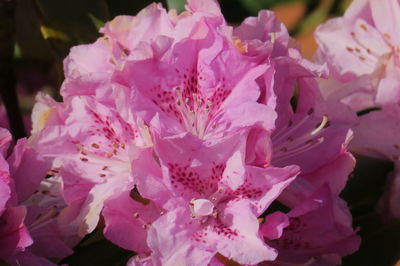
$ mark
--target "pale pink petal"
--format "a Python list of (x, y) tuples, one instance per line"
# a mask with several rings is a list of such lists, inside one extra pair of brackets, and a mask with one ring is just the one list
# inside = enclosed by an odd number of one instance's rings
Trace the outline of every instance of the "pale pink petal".
[(344, 15), (346, 19), (346, 21), (353, 22), (359, 18), (361, 18), (368, 22), (369, 24), (373, 25), (373, 20), (370, 5), (371, 0), (356, 0), (358, 1), (353, 1), (352, 3), (347, 9)]
[(238, 37), (243, 41), (247, 41), (258, 40), (265, 43), (271, 42), (272, 44), (276, 41), (284, 45), (288, 45), (289, 37), (287, 30), (283, 24), (279, 21), (277, 19), (275, 15), (272, 11), (265, 10), (261, 10), (257, 17), (250, 17), (245, 19), (239, 26), (234, 29), (234, 35)]
[(318, 81), (321, 89), (321, 92), (325, 99), (332, 101), (341, 102), (349, 107), (355, 111), (361, 111), (372, 107), (376, 105), (375, 102), (376, 89), (374, 89), (373, 81), (372, 81), (370, 76), (364, 75), (360, 77), (348, 82), (341, 82), (337, 80), (333, 79), (321, 80)]
[(389, 34), (390, 41), (393, 41), (396, 46), (400, 44), (400, 38), (397, 33), (398, 29), (397, 25), (400, 19), (400, 5), (398, 0), (388, 0), (379, 2), (371, 0), (369, 1), (372, 14), (376, 28), (383, 34)]
[(188, 0), (187, 2), (186, 9), (189, 11), (194, 13), (199, 12), (209, 13), (215, 16), (222, 16), (220, 8), (218, 2), (215, 0), (205, 0), (201, 1), (193, 0)]
[(118, 16), (111, 21), (105, 24), (105, 26), (99, 31), (109, 37), (119, 45), (127, 49), (128, 54), (138, 46), (142, 42), (151, 42), (160, 35), (171, 36), (172, 34), (173, 26), (166, 11), (161, 4), (153, 3), (141, 11), (134, 17), (128, 16)]
[[(334, 18), (318, 27), (316, 34), (316, 38), (324, 57), (328, 62), (330, 68), (333, 72), (334, 77), (342, 81), (349, 81), (360, 75), (367, 74), (372, 74), (376, 67), (380, 56), (390, 52), (389, 48), (382, 36), (377, 30), (367, 23), (360, 19), (350, 25), (342, 18)], [(339, 46), (337, 43), (338, 38), (341, 40)]]
[(69, 55), (64, 61), (64, 72), (67, 79), (70, 78), (74, 79), (75, 78), (93, 73), (106, 72), (113, 70), (113, 65), (110, 61), (111, 58), (110, 45), (105, 39), (98, 39), (94, 44), (83, 45), (72, 47)]
[[(400, 69), (399, 64), (397, 59), (392, 56), (386, 64), (386, 68), (384, 77), (380, 80), (377, 87), (376, 100), (376, 104), (383, 106), (393, 104), (400, 104), (400, 91), (399, 87), (400, 81), (399, 74), (400, 76)], [(399, 10), (400, 13), (400, 7)]]

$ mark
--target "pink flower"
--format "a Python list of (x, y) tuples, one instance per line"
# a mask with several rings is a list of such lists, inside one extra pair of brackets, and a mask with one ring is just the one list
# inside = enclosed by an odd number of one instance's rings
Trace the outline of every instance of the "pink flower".
[[(271, 109), (256, 102), (260, 93), (259, 86), (254, 81), (263, 74), (268, 66), (248, 56), (245, 48), (236, 37), (232, 35), (232, 29), (227, 26), (215, 1), (208, 0), (201, 3), (197, 1), (189, 1), (186, 11), (178, 16), (172, 12), (168, 13), (158, 4), (150, 5), (134, 17), (121, 16), (106, 24), (101, 31), (106, 35), (93, 44), (74, 47), (64, 63), (66, 78), (62, 90), (65, 101), (74, 95), (92, 95), (99, 101), (109, 106), (115, 105), (108, 95), (130, 99), (128, 109), (139, 116), (146, 124), (169, 134), (177, 134), (183, 132), (190, 132), (202, 138), (221, 137), (227, 134), (256, 124), (268, 128), (273, 128), (273, 113)], [(265, 113), (263, 120), (252, 113)], [(151, 79), (147, 78), (148, 73), (152, 73)], [(239, 119), (239, 114), (246, 114)]]
[[(69, 221), (71, 232), (76, 230), (80, 236), (92, 231), (96, 226), (105, 201), (131, 190), (135, 184), (135, 169), (131, 170), (131, 163), (137, 159), (141, 151), (137, 146), (145, 147), (151, 143), (146, 127), (151, 127), (151, 131), (164, 137), (189, 133), (208, 142), (209, 147), (227, 137), (237, 140), (253, 127), (273, 129), (275, 114), (267, 105), (256, 103), (261, 93), (255, 79), (263, 75), (268, 66), (247, 57), (239, 42), (232, 36), (231, 29), (226, 24), (215, 1), (189, 1), (188, 11), (178, 16), (172, 13), (168, 14), (158, 5), (152, 4), (134, 18), (118, 17), (103, 28), (105, 36), (93, 44), (74, 48), (65, 62), (66, 79), (62, 91), (66, 103), (59, 104), (41, 95), (33, 115), (34, 121), (32, 143), (45, 157), (53, 158), (63, 180), (65, 201), (69, 205), (62, 216)], [(150, 72), (154, 76), (147, 79)], [(111, 224), (108, 230), (113, 231)]]
[(127, 58), (134, 59), (145, 59), (151, 57), (154, 49), (161, 45), (170, 38), (176, 38), (180, 40), (186, 37), (190, 32), (193, 24), (202, 16), (208, 16), (219, 17), (219, 21), (222, 22), (218, 5), (213, 1), (210, 0), (198, 5), (197, 1), (190, 1), (191, 5), (189, 6), (190, 12), (186, 12), (178, 17), (174, 12), (167, 13), (165, 9), (159, 4), (153, 3), (133, 17), (131, 16), (119, 16), (107, 23), (100, 31), (105, 36), (100, 38), (93, 44), (76, 46), (71, 49), (71, 52), (64, 62), (64, 70), (66, 78), (63, 84), (61, 92), (64, 98), (75, 95), (97, 95), (99, 100), (107, 101), (107, 93), (110, 89), (109, 82), (113, 71), (123, 68), (124, 62)]
[[(268, 106), (257, 103), (261, 91), (255, 80), (264, 74), (268, 66), (254, 61), (234, 45), (234, 39), (225, 23), (215, 25), (215, 17), (199, 17), (195, 23), (190, 24), (192, 31), (183, 39), (167, 39), (162, 42), (152, 44), (163, 46), (150, 48), (154, 50), (152, 57), (141, 59), (127, 59), (122, 70), (116, 72), (113, 81), (131, 89), (129, 94), (125, 97), (131, 97), (131, 111), (139, 115), (145, 123), (161, 134), (166, 136), (189, 132), (203, 139), (215, 141), (247, 128), (257, 125), (269, 129), (273, 128), (274, 113)], [(176, 28), (187, 21), (183, 19), (177, 23)], [(148, 73), (152, 75), (149, 80)], [(264, 114), (263, 116), (252, 114)]]
[[(117, 111), (95, 101), (94, 97), (86, 96), (72, 97), (69, 103), (57, 103), (39, 95), (39, 101), (34, 112), (35, 120), (34, 129), (39, 128), (32, 138), (32, 143), (42, 155), (55, 160), (55, 165), (63, 181), (63, 192), (65, 200), (68, 206), (61, 215), (71, 234), (81, 237), (94, 230), (98, 222), (104, 201), (118, 193), (131, 190), (134, 184), (134, 180), (131, 173), (131, 161), (140, 154), (139, 145), (146, 145), (139, 131), (139, 127), (132, 123), (128, 124)], [(40, 129), (40, 119), (46, 119), (45, 125)]]
[(1, 222), (0, 231), (0, 259), (7, 261), (11, 263), (15, 255), (20, 251), (22, 251), (27, 247), (32, 244), (32, 240), (24, 224), (24, 220), (26, 215), (26, 208), (23, 206), (18, 206), (18, 201), (15, 193), (13, 180), (10, 177), (9, 166), (6, 160), (7, 153), (11, 140), (11, 135), (7, 130), (2, 128), (0, 131), (0, 149), (2, 154), (0, 158), (0, 224)]
[[(332, 72), (333, 78), (341, 82), (355, 82), (350, 88), (339, 88), (330, 93), (334, 98), (338, 94), (345, 101), (352, 105), (360, 105), (356, 99), (366, 102), (361, 106), (364, 108), (376, 105), (386, 105), (399, 103), (400, 93), (398, 88), (399, 80), (400, 63), (398, 59), (400, 43), (396, 26), (400, 18), (400, 6), (398, 0), (371, 1), (357, 0), (352, 3), (343, 17), (332, 19), (318, 28), (316, 34), (316, 38), (320, 46), (318, 53), (320, 60), (328, 63), (329, 67)], [(360, 85), (360, 79), (365, 79)]]
[[(138, 253), (128, 264), (165, 265), (183, 264), (198, 265), (217, 264), (215, 257), (217, 253), (242, 264), (253, 264), (277, 259), (278, 251), (266, 243), (260, 234), (259, 218), (276, 198), (294, 210), (287, 216), (297, 217), (296, 211), (307, 207), (309, 198), (324, 185), (335, 200), (354, 165), (354, 158), (345, 150), (350, 134), (349, 127), (353, 120), (345, 110), (337, 113), (335, 103), (323, 100), (314, 78), (325, 75), (325, 66), (315, 65), (301, 58), (298, 49), (284, 27), (270, 12), (262, 11), (257, 18), (246, 19), (236, 30), (227, 25), (215, 0), (191, 0), (182, 14), (178, 15), (173, 11), (167, 13), (160, 5), (152, 4), (135, 17), (121, 16), (106, 24), (101, 32), (105, 35), (93, 44), (75, 47), (64, 63), (66, 78), (62, 90), (64, 103), (57, 103), (47, 96), (39, 95), (33, 114), (33, 135), (29, 141), (41, 155), (53, 160), (53, 167), (61, 177), (66, 208), (62, 210), (57, 220), (62, 226), (61, 234), (77, 241), (96, 227), (102, 214), (105, 221), (104, 236), (115, 244)], [(280, 237), (286, 226), (277, 222), (262, 232)], [(357, 238), (348, 222), (351, 217), (344, 211), (337, 214), (348, 223), (343, 225), (352, 237)], [(291, 107), (295, 84), (298, 89), (297, 108)], [(328, 213), (338, 206), (329, 202), (321, 210)], [(317, 250), (314, 256), (325, 256), (324, 252)], [(338, 256), (354, 251), (348, 248)]]
[(165, 210), (165, 214), (151, 224), (149, 229), (147, 242), (152, 251), (152, 258), (155, 264), (166, 264), (179, 262), (200, 265), (208, 264), (217, 252), (242, 264), (253, 264), (266, 260), (274, 260), (277, 254), (274, 250), (264, 244), (258, 235), (259, 224), (257, 218), (295, 177), (297, 173), (297, 168), (292, 166), (281, 168), (264, 168), (245, 166), (243, 160), (243, 152), (235, 139), (210, 147), (206, 146), (192, 135), (187, 135), (181, 138), (161, 139), (156, 141), (155, 150), (159, 157), (161, 165), (162, 176), (154, 175), (141, 175), (138, 179), (138, 188), (144, 197), (151, 199)]
[[(297, 264), (309, 264), (336, 265), (341, 264), (341, 257), (352, 253), (357, 250), (360, 244), (360, 238), (355, 234), (351, 227), (351, 215), (345, 207), (345, 203), (331, 194), (329, 187), (325, 185), (304, 201), (299, 204), (285, 215), (279, 212), (266, 216), (266, 221), (261, 227), (261, 231), (266, 239), (268, 244), (278, 249), (279, 253), (278, 261)], [(281, 231), (274, 235), (270, 235), (271, 228), (282, 228)]]

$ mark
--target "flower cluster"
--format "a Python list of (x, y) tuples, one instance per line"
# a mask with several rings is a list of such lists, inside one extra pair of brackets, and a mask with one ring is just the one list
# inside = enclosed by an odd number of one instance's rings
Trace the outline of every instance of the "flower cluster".
[[(355, 164), (354, 158), (347, 150), (356, 116), (343, 102), (322, 95), (316, 79), (326, 77), (332, 66), (314, 64), (302, 58), (295, 42), (271, 11), (263, 11), (234, 28), (227, 24), (215, 0), (189, 0), (185, 11), (179, 15), (172, 9), (169, 13), (159, 4), (152, 4), (135, 16), (120, 16), (109, 22), (101, 30), (103, 36), (94, 43), (74, 47), (64, 62), (65, 80), (61, 89), (64, 102), (57, 102), (47, 95), (39, 94), (32, 115), (32, 137), (18, 142), (9, 158), (5, 149), (11, 137), (4, 131), (2, 174), (0, 181), (0, 222), (7, 224), (0, 229), (0, 259), (16, 265), (48, 265), (72, 253), (72, 247), (97, 228), (102, 228), (105, 238), (121, 247), (134, 252), (127, 265), (221, 265), (228, 259), (243, 265), (266, 264), (339, 265), (342, 257), (358, 250), (360, 240), (352, 226), (352, 217), (344, 201), (339, 197)], [(358, 45), (362, 45), (362, 41), (350, 34)]]

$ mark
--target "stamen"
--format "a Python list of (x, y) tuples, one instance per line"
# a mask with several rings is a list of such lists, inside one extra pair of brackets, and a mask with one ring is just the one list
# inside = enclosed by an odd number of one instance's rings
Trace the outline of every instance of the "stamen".
[[(356, 43), (357, 44), (363, 49), (367, 52), (367, 54), (374, 56), (377, 59), (379, 59), (380, 55), (379, 54), (374, 52), (367, 46), (360, 41), (355, 32), (351, 32), (351, 35), (353, 39)], [(350, 52), (353, 52), (354, 50), (358, 53), (361, 53), (361, 50), (357, 47), (354, 48), (348, 47), (345, 48)], [(365, 60), (369, 62), (375, 62), (372, 60), (368, 60), (364, 57), (362, 57), (363, 59), (359, 58), (364, 61)], [(364, 27), (366, 27), (365, 24)]]
[(288, 124), (287, 128), (291, 128), (288, 130), (287, 130), (282, 134), (279, 133), (283, 130), (285, 130), (284, 126), (283, 129), (278, 131), (279, 132), (274, 132), (272, 139), (273, 143), (278, 143), (284, 139), (301, 126), (311, 117), (307, 115), (308, 116), (306, 116), (296, 124), (293, 127), (293, 122)]
[[(273, 141), (275, 148), (273, 149), (277, 150), (281, 150), (282, 148), (286, 148), (286, 150), (289, 150), (290, 148), (298, 145), (305, 141), (306, 141), (320, 133), (325, 127), (326, 129), (326, 125), (329, 125), (328, 117), (327, 116), (323, 116), (321, 123), (314, 130), (309, 133), (305, 134), (302, 136), (298, 138), (294, 139), (293, 137), (289, 136), (286, 140), (290, 142), (290, 145), (286, 145), (287, 143), (288, 142), (284, 142), (281, 146), (276, 144), (280, 142), (273, 139), (272, 141)], [(293, 130), (298, 128), (298, 124), (289, 132), (290, 134)], [(303, 123), (306, 121), (303, 121), (304, 119), (300, 122)], [(278, 138), (281, 139), (281, 138), (282, 137)]]
[(300, 146), (297, 148), (291, 150), (287, 149), (284, 151), (273, 157), (273, 161), (276, 162), (280, 160), (290, 158), (297, 155), (314, 148), (320, 144), (324, 141), (324, 137), (321, 137), (315, 140), (311, 140), (305, 143), (305, 145)]
[(176, 87), (175, 90), (177, 97), (176, 104), (177, 102), (177, 109), (182, 117), (183, 119), (184, 126), (190, 130), (194, 134), (202, 138), (206, 131), (209, 120), (208, 115), (211, 110), (212, 104), (210, 101), (205, 102), (200, 94), (196, 92), (191, 93), (188, 97), (184, 97), (183, 93), (180, 87)]
[(328, 118), (327, 116), (323, 116), (323, 118), (321, 119), (323, 119), (317, 128), (312, 131), (311, 134), (312, 136), (318, 134), (321, 130), (325, 128), (325, 127), (328, 123)]
[(92, 147), (96, 149), (100, 148), (100, 145), (96, 143), (92, 143)]
[(276, 33), (275, 32), (271, 32), (269, 33), (270, 37), (270, 40), (272, 44), (274, 44), (276, 40)]
[(93, 163), (93, 158), (96, 162), (96, 159), (99, 159), (103, 164), (105, 160), (110, 162), (111, 166), (113, 164), (118, 164), (122, 166), (126, 167), (128, 163), (115, 157), (114, 154), (115, 153), (109, 153), (105, 155), (108, 157), (106, 157), (99, 155), (98, 154), (87, 149), (85, 149), (84, 145), (79, 142), (75, 144), (79, 150), (81, 154), (84, 153), (86, 157), (80, 157), (80, 160), (84, 162), (88, 162), (90, 158)]
[[(287, 137), (286, 141), (279, 145), (279, 141), (277, 142), (273, 139), (274, 146), (273, 151), (274, 152), (273, 161), (276, 162), (280, 160), (285, 159), (292, 157), (309, 150), (319, 145), (324, 141), (324, 137), (320, 137), (316, 139), (314, 138), (324, 131), (329, 125), (329, 121), (327, 116), (323, 116), (321, 122), (312, 131), (301, 136), (297, 138), (293, 138), (292, 136)], [(305, 121), (304, 117), (301, 122), (302, 125)], [(298, 124), (292, 128), (296, 129), (298, 128)], [(288, 131), (292, 134), (293, 129)], [(286, 136), (289, 134), (282, 134)], [(305, 118), (309, 118), (307, 115)], [(279, 139), (283, 139), (280, 136)]]

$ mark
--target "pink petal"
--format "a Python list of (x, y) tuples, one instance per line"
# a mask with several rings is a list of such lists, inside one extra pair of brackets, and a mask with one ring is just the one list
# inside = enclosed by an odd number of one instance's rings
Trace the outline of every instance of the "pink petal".
[[(249, 202), (243, 201), (239, 201), (235, 202), (231, 201), (222, 210), (222, 214), (219, 216), (222, 223), (230, 229), (238, 233), (238, 237), (229, 238), (229, 236), (217, 235), (215, 233), (208, 237), (208, 241), (212, 242), (211, 238), (215, 237), (214, 241), (217, 241), (217, 250), (224, 256), (241, 264), (248, 264), (252, 265), (264, 261), (276, 260), (277, 255), (276, 251), (263, 243), (258, 234), (259, 224), (257, 219), (250, 207)], [(217, 223), (215, 227), (219, 226)]]
[(1, 217), (2, 223), (3, 223), (0, 229), (0, 258), (9, 258), (16, 254), (17, 251), (20, 251), (31, 245), (33, 242), (29, 234), (27, 229), (23, 223), (25, 218), (26, 213), (26, 209), (24, 206), (7, 208), (3, 213)]
[(359, 124), (354, 127), (354, 137), (350, 144), (350, 150), (356, 153), (374, 157), (383, 159), (396, 160), (400, 157), (400, 152), (398, 148), (399, 144), (398, 139), (398, 134), (400, 127), (398, 120), (399, 111), (396, 108), (393, 113), (385, 109), (384, 110), (371, 112), (360, 117)]
[(284, 228), (285, 228), (290, 224), (288, 216), (286, 214), (279, 212), (275, 212), (265, 217), (265, 222), (261, 225), (260, 230), (261, 235), (271, 240), (277, 239), (281, 237), (283, 233)]
[(50, 160), (43, 159), (36, 150), (28, 146), (27, 139), (20, 139), (14, 148), (13, 152), (8, 159), (7, 158), (10, 168), (10, 172), (12, 176), (15, 183), (15, 188), (18, 195), (18, 200), (21, 202), (25, 201), (36, 190), (39, 185), (40, 181), (45, 178), (48, 170), (50, 170), (51, 164)]
[(375, 25), (378, 30), (384, 34), (390, 34), (390, 40), (394, 42), (394, 45), (400, 45), (400, 38), (397, 33), (399, 28), (395, 27), (400, 19), (400, 3), (396, 0), (391, 0), (383, 1), (379, 3), (375, 1), (370, 0), (370, 6)]
[(147, 235), (147, 230), (151, 223), (160, 216), (161, 210), (152, 204), (144, 205), (132, 199), (129, 195), (129, 190), (121, 195), (113, 197), (105, 202), (104, 208), (102, 213), (104, 217), (106, 225), (104, 229), (104, 233), (105, 237), (114, 243), (125, 249), (132, 250), (136, 252), (148, 252), (149, 250), (146, 243)]

